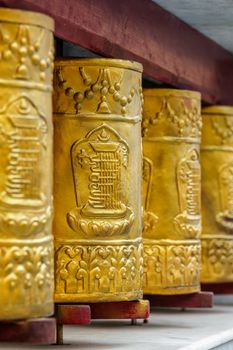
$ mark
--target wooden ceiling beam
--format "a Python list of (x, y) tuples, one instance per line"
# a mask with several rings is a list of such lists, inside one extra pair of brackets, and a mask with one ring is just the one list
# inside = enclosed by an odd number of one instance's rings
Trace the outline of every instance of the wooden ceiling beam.
[(112, 57), (140, 61), (144, 66), (144, 75), (151, 78), (178, 88), (196, 90), (202, 93), (203, 100), (208, 103), (233, 104), (233, 55), (226, 50), (150, 0), (43, 0), (0, 0), (0, 6), (24, 9), (43, 12), (53, 17), (56, 23), (56, 36), (63, 39), (108, 57)]

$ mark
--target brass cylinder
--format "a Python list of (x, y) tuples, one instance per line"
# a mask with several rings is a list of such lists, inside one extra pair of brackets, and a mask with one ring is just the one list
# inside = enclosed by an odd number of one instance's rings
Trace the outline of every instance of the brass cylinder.
[(141, 196), (141, 161), (142, 157), (141, 138), (141, 116), (142, 100), (141, 77), (142, 68), (140, 64), (128, 61), (108, 59), (60, 59), (55, 62), (54, 95), (54, 137), (55, 141), (54, 154), (55, 167), (54, 176), (54, 198), (55, 212), (54, 229), (56, 250), (55, 259), (55, 302), (64, 301), (71, 302), (86, 301), (133, 300), (142, 297), (142, 242), (141, 233), (142, 229)]
[(145, 101), (142, 126), (143, 142), (143, 190), (144, 224), (143, 238), (144, 244), (144, 294), (185, 294), (199, 291), (200, 269), (200, 233), (201, 227), (200, 204), (200, 172), (199, 149), (201, 127), (200, 104), (200, 94), (196, 92), (170, 89), (144, 89), (144, 96)]
[(19, 319), (50, 315), (53, 311), (53, 241), (51, 233), (52, 200), (52, 171), (51, 167), (52, 155), (52, 110), (51, 89), (53, 58), (53, 20), (46, 16), (36, 13), (16, 10), (0, 9), (0, 102), (0, 144), (1, 150), (0, 173), (0, 299), (0, 319)]
[(201, 280), (206, 283), (223, 282), (233, 282), (233, 107), (221, 106), (213, 106), (202, 109), (203, 125), (203, 129), (201, 149), (202, 179), (202, 205), (203, 227), (201, 240), (202, 244), (202, 271)]

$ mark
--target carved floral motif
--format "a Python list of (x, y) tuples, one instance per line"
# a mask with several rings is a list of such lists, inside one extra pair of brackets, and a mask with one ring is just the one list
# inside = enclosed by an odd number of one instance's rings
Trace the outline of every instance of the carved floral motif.
[(56, 252), (56, 285), (55, 292), (57, 295), (65, 293), (70, 294), (84, 294), (86, 295), (98, 293), (115, 293), (140, 291), (142, 282), (142, 244), (137, 245), (104, 245), (88, 246), (71, 243), (73, 244), (65, 244), (57, 247)]
[(44, 245), (41, 242), (40, 245), (24, 245), (20, 246), (16, 244), (11, 246), (0, 246), (0, 279), (1, 301), (1, 313), (5, 308), (9, 310), (13, 308), (24, 305), (25, 308), (30, 307), (32, 310), (36, 305), (40, 306), (46, 303), (52, 302), (53, 288), (53, 251), (51, 243)]
[(10, 213), (10, 212), (5, 211), (0, 212), (0, 230), (3, 232), (7, 232), (20, 237), (33, 236), (40, 233), (45, 233), (47, 224), (51, 220), (52, 214), (52, 209), (50, 206), (45, 209), (47, 210), (38, 211), (34, 211), (36, 212), (30, 211), (29, 213), (15, 212)]
[(172, 287), (175, 288), (196, 286), (199, 284), (200, 274), (200, 256), (201, 252), (200, 245), (184, 244), (181, 243), (176, 245), (162, 245), (161, 242), (156, 244), (151, 241), (148, 245), (145, 241), (144, 246), (144, 292), (146, 293), (160, 289)]
[(218, 237), (206, 238), (204, 235), (202, 238), (202, 282), (225, 282), (229, 281), (232, 282), (233, 278), (233, 243), (232, 239), (226, 239)]

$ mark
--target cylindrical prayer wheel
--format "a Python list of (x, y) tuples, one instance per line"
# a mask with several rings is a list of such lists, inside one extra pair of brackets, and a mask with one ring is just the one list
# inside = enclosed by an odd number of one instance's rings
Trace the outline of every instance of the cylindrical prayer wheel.
[(141, 142), (141, 119), (142, 99), (141, 76), (142, 68), (140, 64), (128, 61), (108, 59), (60, 59), (55, 62), (54, 96), (54, 198), (55, 211), (54, 228), (56, 250), (55, 257), (55, 301), (60, 302), (124, 300), (132, 300), (140, 298), (142, 294), (142, 249), (141, 179), (142, 151)]
[(53, 311), (53, 243), (51, 222), (52, 218), (52, 122), (52, 102), (51, 98), (53, 58), (53, 20), (46, 16), (37, 13), (6, 9), (0, 9), (0, 144), (1, 150), (0, 175), (0, 319), (19, 319), (50, 315)]
[(233, 107), (221, 106), (211, 106), (203, 109), (202, 113), (203, 121), (203, 129), (201, 149), (202, 181), (202, 205), (203, 227), (201, 240), (202, 244), (202, 273), (201, 280), (206, 283), (223, 282), (233, 282)]
[(144, 242), (144, 294), (185, 294), (199, 291), (200, 273), (200, 235), (201, 227), (200, 204), (200, 163), (199, 154), (201, 126), (200, 105), (200, 94), (196, 92), (170, 89), (144, 89), (144, 96), (145, 101), (142, 126), (143, 142), (143, 190), (144, 224), (143, 238)]

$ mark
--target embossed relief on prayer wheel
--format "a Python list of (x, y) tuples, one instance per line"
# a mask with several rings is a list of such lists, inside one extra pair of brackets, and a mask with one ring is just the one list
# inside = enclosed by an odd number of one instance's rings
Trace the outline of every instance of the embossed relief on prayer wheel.
[(144, 294), (181, 294), (198, 292), (200, 279), (200, 257), (201, 253), (200, 244), (201, 221), (200, 204), (200, 159), (199, 148), (201, 128), (200, 103), (200, 94), (196, 92), (170, 89), (144, 89), (144, 96), (145, 101), (142, 126), (144, 159), (143, 160), (143, 191), (144, 225), (143, 237), (144, 245)]
[(201, 240), (202, 242), (202, 273), (201, 280), (206, 283), (223, 282), (233, 282), (233, 107), (221, 106), (213, 106), (202, 109), (203, 127), (201, 150), (202, 178), (202, 207), (203, 227)]
[(0, 9), (0, 146), (1, 150), (0, 175), (0, 319), (20, 319), (50, 315), (53, 311), (53, 243), (51, 222), (52, 216), (52, 171), (51, 167), (52, 157), (52, 114), (51, 101), (53, 57), (53, 20), (46, 16), (36, 13), (16, 10)]
[(54, 135), (55, 139), (54, 152), (55, 171), (54, 176), (54, 198), (55, 212), (54, 229), (56, 250), (55, 259), (55, 301), (84, 301), (133, 300), (142, 297), (142, 249), (141, 175), (142, 159), (141, 134), (141, 119), (142, 99), (141, 76), (142, 66), (134, 62), (106, 59), (58, 59), (55, 64), (54, 93)]

